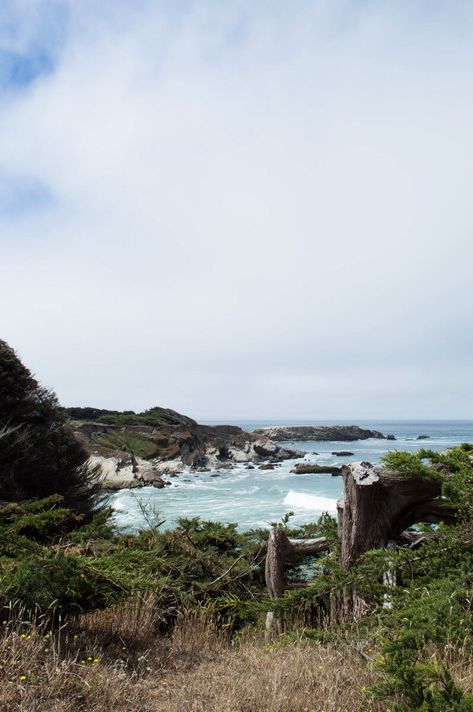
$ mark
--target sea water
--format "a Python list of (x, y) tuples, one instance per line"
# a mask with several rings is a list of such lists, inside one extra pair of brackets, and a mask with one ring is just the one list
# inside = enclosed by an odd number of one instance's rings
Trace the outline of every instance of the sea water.
[[(171, 485), (163, 489), (148, 487), (132, 490), (120, 490), (107, 498), (115, 511), (114, 517), (116, 524), (130, 530), (145, 529), (156, 516), (163, 521), (162, 528), (174, 528), (179, 517), (194, 517), (226, 523), (235, 522), (242, 531), (260, 527), (270, 527), (271, 522), (279, 521), (289, 510), (294, 513), (291, 523), (298, 525), (313, 521), (323, 512), (336, 513), (336, 500), (342, 496), (343, 482), (342, 477), (325, 474), (295, 474), (290, 471), (299, 462), (339, 466), (345, 463), (366, 460), (376, 464), (386, 452), (394, 449), (414, 451), (423, 447), (438, 451), (465, 442), (473, 442), (473, 421), (356, 421), (357, 425), (396, 435), (396, 441), (371, 439), (352, 442), (327, 441), (323, 442), (307, 441), (301, 442), (291, 441), (286, 444), (304, 451), (306, 457), (283, 462), (272, 470), (247, 469), (247, 465), (238, 465), (229, 470), (216, 470), (206, 473), (182, 474), (171, 480)], [(321, 424), (316, 421), (253, 421), (249, 422), (231, 422), (249, 431), (269, 425), (290, 424), (294, 425)], [(351, 456), (339, 457), (331, 453), (343, 450), (353, 452)], [(418, 435), (429, 435), (427, 440), (417, 440)]]

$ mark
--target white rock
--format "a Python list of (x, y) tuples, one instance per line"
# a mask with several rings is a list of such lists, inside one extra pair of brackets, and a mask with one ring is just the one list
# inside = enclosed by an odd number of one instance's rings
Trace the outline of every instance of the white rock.
[(240, 449), (232, 447), (229, 448), (229, 453), (230, 457), (233, 461), (237, 463), (242, 462), (242, 463), (252, 461), (252, 456), (249, 451), (248, 443), (247, 442), (244, 449)]
[(171, 475), (178, 474), (184, 472), (188, 472), (189, 468), (183, 464), (181, 458), (175, 458), (175, 459), (163, 461), (153, 461), (153, 467), (154, 471), (160, 475), (166, 474)]
[(126, 460), (113, 456), (109, 458), (97, 455), (91, 455), (89, 458), (89, 463), (91, 467), (100, 467), (99, 478), (102, 482), (104, 480), (111, 481), (117, 480), (124, 481), (130, 481), (135, 479), (131, 458)]

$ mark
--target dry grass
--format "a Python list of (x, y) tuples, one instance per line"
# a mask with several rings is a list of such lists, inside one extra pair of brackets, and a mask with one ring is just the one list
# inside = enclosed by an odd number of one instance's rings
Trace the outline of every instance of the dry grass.
[(340, 712), (371, 711), (384, 709), (362, 701), (362, 688), (374, 681), (369, 660), (356, 646), (314, 645), (295, 643), (282, 647), (266, 646), (255, 638), (247, 639), (234, 648), (227, 633), (217, 630), (200, 610), (179, 615), (172, 638), (156, 637), (153, 632), (157, 607), (151, 598), (127, 606), (84, 616), (77, 631), (63, 629), (51, 637), (42, 621), (23, 621), (17, 613), (5, 626), (0, 641), (0, 712), (139, 712)]
[(30, 620), (21, 609), (3, 610), (3, 632), (0, 636), (0, 712), (66, 712), (87, 710), (91, 712), (135, 712), (147, 710), (143, 705), (143, 683), (138, 673), (127, 669), (125, 658), (104, 659), (103, 652), (96, 639), (88, 635), (86, 630), (81, 635), (68, 630), (64, 627), (56, 626), (56, 632), (52, 635), (43, 619)]
[(438, 664), (447, 668), (452, 676), (455, 683), (467, 693), (473, 694), (473, 658), (471, 652), (470, 642), (467, 638), (463, 647), (459, 647), (448, 643), (442, 646), (434, 645), (430, 645), (427, 650), (432, 663), (435, 659)]
[(79, 655), (65, 657), (59, 654), (56, 642), (33, 630), (24, 639), (15, 631), (5, 634), (0, 641), (0, 708), (1, 712), (67, 712), (85, 710), (92, 712), (117, 711), (137, 712), (143, 710), (142, 700), (143, 688), (137, 676), (126, 671), (122, 665), (102, 664), (97, 650), (88, 650), (89, 655), (83, 658)]
[(271, 712), (347, 712), (381, 710), (385, 708), (363, 701), (362, 688), (373, 682), (373, 676), (366, 661), (355, 650), (339, 649), (333, 646), (314, 646), (295, 644), (277, 649), (247, 644), (236, 650), (227, 650), (214, 661), (201, 664), (186, 672), (177, 672), (167, 675), (159, 687), (153, 690), (154, 712)]

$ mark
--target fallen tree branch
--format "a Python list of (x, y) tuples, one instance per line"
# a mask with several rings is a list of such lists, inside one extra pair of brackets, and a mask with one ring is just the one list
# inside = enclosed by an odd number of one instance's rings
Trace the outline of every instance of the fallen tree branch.
[(271, 531), (268, 542), (265, 570), (265, 578), (270, 598), (280, 598), (284, 593), (285, 584), (284, 577), (284, 571), (286, 563), (290, 562), (300, 555), (307, 555), (321, 552), (328, 549), (329, 545), (327, 539), (323, 537), (314, 539), (289, 539), (283, 529), (276, 528)]

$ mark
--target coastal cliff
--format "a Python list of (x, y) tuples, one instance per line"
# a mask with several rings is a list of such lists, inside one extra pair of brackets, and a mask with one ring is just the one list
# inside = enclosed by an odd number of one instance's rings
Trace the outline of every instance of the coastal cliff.
[(154, 408), (143, 413), (109, 411), (90, 408), (71, 408), (66, 410), (72, 430), (89, 453), (91, 464), (100, 468), (102, 488), (107, 489), (133, 488), (147, 485), (163, 487), (170, 482), (165, 477), (173, 477), (183, 472), (227, 468), (240, 463), (245, 463), (249, 466), (261, 463), (273, 463), (304, 456), (305, 452), (277, 445), (267, 434), (246, 432), (237, 426), (225, 425), (210, 426), (201, 425), (194, 420), (175, 411), (163, 408)]

